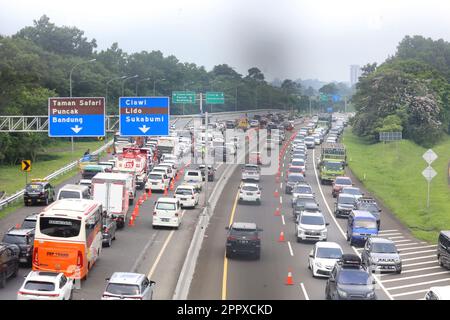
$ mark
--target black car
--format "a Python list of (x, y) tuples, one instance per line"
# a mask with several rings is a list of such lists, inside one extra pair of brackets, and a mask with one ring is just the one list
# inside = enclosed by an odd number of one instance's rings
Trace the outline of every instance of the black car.
[(308, 197), (298, 197), (294, 203), (293, 206), (293, 214), (294, 220), (297, 220), (298, 215), (304, 210), (306, 204), (309, 203), (316, 205), (317, 205), (316, 201), (312, 198)]
[(446, 230), (440, 232), (438, 240), (437, 253), (437, 258), (440, 266), (445, 268), (450, 269), (450, 231)]
[(56, 199), (54, 187), (46, 180), (40, 179), (32, 179), (31, 183), (28, 183), (25, 188), (24, 197), (24, 205), (28, 205), (36, 203), (43, 203), (47, 205)]
[(326, 299), (341, 300), (376, 300), (377, 298), (375, 292), (375, 281), (369, 271), (362, 265), (361, 260), (356, 254), (343, 254), (341, 259), (336, 263), (331, 272), (330, 277), (327, 281), (325, 291)]
[(4, 236), (2, 242), (5, 243), (17, 245), (20, 249), (19, 254), (19, 262), (24, 263), (31, 266), (34, 243), (34, 235), (35, 229), (11, 228)]
[(293, 174), (289, 174), (289, 175), (286, 182), (285, 191), (286, 194), (292, 194), (292, 190), (297, 183), (301, 183), (306, 181), (304, 176), (302, 174), (296, 173), (291, 173)]
[(33, 213), (25, 218), (20, 227), (22, 229), (35, 229), (37, 220), (39, 213)]
[(116, 236), (117, 224), (115, 216), (111, 216), (113, 217), (103, 217), (102, 232), (102, 242), (103, 246), (110, 247), (111, 247), (112, 243), (112, 241), (116, 239)]
[(6, 279), (12, 277), (16, 277), (19, 269), (19, 247), (16, 245), (5, 243), (0, 243), (0, 288), (4, 288), (6, 284)]
[[(214, 181), (215, 173), (216, 169), (215, 169), (210, 165), (208, 165), (208, 181)], [(205, 181), (205, 165), (199, 165), (198, 170), (201, 170), (203, 181)]]
[(235, 127), (235, 122), (232, 120), (227, 120), (226, 123), (226, 128), (229, 129), (234, 129)]
[(256, 259), (260, 259), (261, 241), (259, 234), (259, 232), (263, 230), (259, 228), (258, 229), (255, 223), (240, 222), (235, 222), (229, 227), (225, 227), (228, 231), (226, 245), (226, 257), (229, 258), (236, 254), (248, 255), (252, 256)]

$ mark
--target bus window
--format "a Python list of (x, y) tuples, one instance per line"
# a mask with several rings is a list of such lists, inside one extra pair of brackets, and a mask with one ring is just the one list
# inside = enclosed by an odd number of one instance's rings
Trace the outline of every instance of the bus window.
[(81, 221), (77, 220), (64, 218), (46, 217), (41, 217), (40, 222), (40, 230), (42, 234), (53, 237), (60, 237), (65, 238), (72, 237), (76, 237), (79, 235), (81, 226)]

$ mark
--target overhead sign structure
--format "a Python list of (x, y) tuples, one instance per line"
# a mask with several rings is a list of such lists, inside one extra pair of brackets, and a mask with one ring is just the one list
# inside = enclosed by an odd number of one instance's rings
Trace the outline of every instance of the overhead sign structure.
[(55, 97), (49, 98), (48, 103), (49, 122), (48, 127), (48, 135), (51, 137), (92, 137), (105, 136), (105, 97)]
[(224, 93), (222, 92), (206, 92), (206, 104), (224, 104)]
[(22, 171), (29, 172), (31, 171), (31, 160), (22, 160), (21, 165)]
[(173, 92), (172, 93), (172, 103), (177, 104), (195, 104), (196, 93), (191, 91), (175, 91)]
[(169, 119), (170, 115), (169, 110), (169, 97), (119, 97), (120, 120), (119, 125), (120, 136), (165, 136), (169, 135)]

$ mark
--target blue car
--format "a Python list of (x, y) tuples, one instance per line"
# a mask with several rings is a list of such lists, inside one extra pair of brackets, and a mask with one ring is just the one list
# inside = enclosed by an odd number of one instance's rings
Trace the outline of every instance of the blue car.
[(367, 239), (372, 236), (378, 236), (377, 218), (368, 211), (364, 210), (352, 210), (348, 218), (347, 229), (347, 241), (350, 241), (350, 245), (358, 244), (360, 245), (364, 245)]

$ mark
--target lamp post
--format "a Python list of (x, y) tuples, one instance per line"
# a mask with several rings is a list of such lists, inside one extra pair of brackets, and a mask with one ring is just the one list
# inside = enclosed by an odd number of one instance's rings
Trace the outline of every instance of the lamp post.
[[(189, 85), (194, 84), (195, 83), (191, 81), (187, 83), (185, 82), (183, 82), (183, 89), (186, 93), (186, 84)], [(184, 115), (185, 104), (183, 102), (182, 109), (182, 114)]]
[(136, 81), (135, 95), (138, 96), (138, 83), (140, 83), (140, 82), (149, 80), (152, 78), (147, 78), (143, 79)]
[(113, 78), (107, 81), (106, 86), (105, 101), (106, 107), (107, 109), (108, 103), (107, 105), (108, 97), (108, 87), (109, 83), (115, 80), (118, 80), (126, 78), (128, 76), (123, 76), (119, 77)]
[(155, 87), (156, 89), (156, 82), (160, 82), (165, 80), (167, 79), (164, 78), (160, 79), (155, 79), (153, 82), (153, 96), (157, 95), (156, 94)]
[(125, 81), (129, 79), (136, 78), (138, 77), (137, 73), (136, 75), (127, 77), (122, 81), (122, 98), (124, 95), (124, 87)]
[[(81, 62), (77, 64), (73, 67), (72, 68), (69, 75), (70, 97), (72, 97), (72, 74), (75, 68), (83, 64), (92, 62), (96, 61), (96, 59), (92, 59), (90, 60)], [(71, 138), (71, 149), (72, 155), (74, 152), (74, 140), (72, 136)]]

